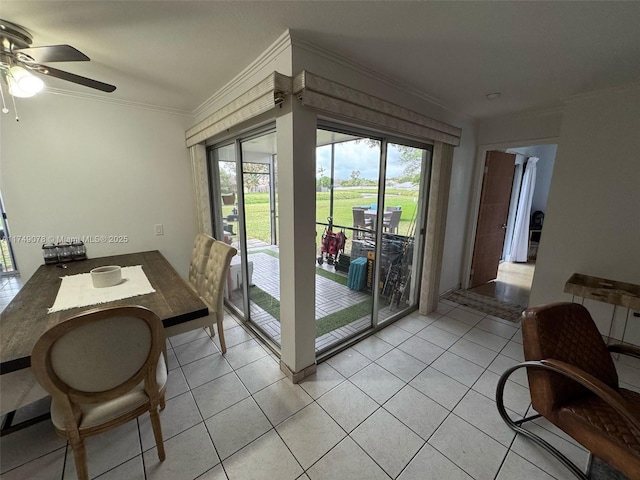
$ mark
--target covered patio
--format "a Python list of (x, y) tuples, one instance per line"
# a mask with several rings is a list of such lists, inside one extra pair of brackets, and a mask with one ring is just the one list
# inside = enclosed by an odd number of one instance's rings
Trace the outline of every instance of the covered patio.
[[(315, 277), (316, 287), (315, 314), (316, 329), (315, 350), (319, 352), (371, 327), (372, 296), (370, 291), (358, 291), (347, 287), (348, 274), (336, 271), (334, 267), (326, 264), (320, 265), (316, 265)], [(275, 341), (280, 343), (280, 304), (279, 247), (253, 240), (248, 248), (251, 275), (250, 294), (250, 319)], [(229, 301), (238, 308), (242, 308), (243, 297), (240, 291), (241, 285), (231, 281), (233, 288), (229, 293)], [(379, 317), (388, 318), (400, 309), (398, 305), (386, 302), (380, 305)]]

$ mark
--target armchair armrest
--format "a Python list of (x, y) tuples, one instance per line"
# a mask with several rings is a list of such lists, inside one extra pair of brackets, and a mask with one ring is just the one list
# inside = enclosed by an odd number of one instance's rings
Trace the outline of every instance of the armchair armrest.
[[(537, 362), (524, 362), (527, 363), (539, 364), (537, 366), (548, 369), (572, 379), (591, 391), (613, 408), (636, 429), (640, 430), (640, 418), (637, 418), (630, 410), (626, 401), (620, 394), (603, 382), (581, 369), (567, 363), (554, 359), (547, 359)], [(527, 365), (535, 368), (537, 365)]]
[(633, 346), (629, 345), (617, 344), (612, 344), (607, 347), (611, 353), (620, 353), (631, 356), (636, 358), (640, 358), (640, 348)]

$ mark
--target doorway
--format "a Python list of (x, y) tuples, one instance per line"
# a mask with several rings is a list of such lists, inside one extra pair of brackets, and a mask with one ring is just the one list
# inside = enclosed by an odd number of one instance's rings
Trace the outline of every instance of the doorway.
[[(485, 153), (482, 188), (478, 211), (471, 266), (467, 286), (470, 291), (505, 303), (527, 307), (534, 274), (538, 247), (542, 236), (546, 206), (555, 160), (557, 144), (512, 147), (504, 151), (490, 150)], [(491, 169), (499, 171), (503, 175), (491, 180)], [(488, 235), (491, 241), (488, 246), (483, 242)], [(501, 162), (501, 171), (492, 164)], [(504, 176), (504, 171), (512, 171), (511, 176)]]

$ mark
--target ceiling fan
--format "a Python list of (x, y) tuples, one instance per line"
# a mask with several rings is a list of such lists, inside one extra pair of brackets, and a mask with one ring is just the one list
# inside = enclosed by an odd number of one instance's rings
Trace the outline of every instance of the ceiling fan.
[[(32, 35), (22, 26), (0, 19), (0, 69), (9, 88), (10, 93), (14, 96), (32, 96), (30, 95), (20, 95), (19, 82), (26, 86), (39, 84), (41, 89), (43, 85), (40, 79), (29, 72), (34, 72), (46, 76), (54, 77), (105, 92), (112, 92), (117, 88), (109, 84), (44, 65), (45, 63), (64, 62), (89, 61), (89, 57), (70, 45), (52, 45), (36, 47), (31, 47), (32, 41)], [(12, 91), (12, 87), (18, 93), (17, 95)]]

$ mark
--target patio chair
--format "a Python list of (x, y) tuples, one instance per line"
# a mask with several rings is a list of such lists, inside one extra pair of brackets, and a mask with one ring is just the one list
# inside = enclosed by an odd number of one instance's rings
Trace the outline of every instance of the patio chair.
[[(543, 439), (522, 427), (523, 423), (542, 416), (590, 451), (591, 455), (603, 460), (632, 480), (640, 480), (640, 394), (620, 387), (611, 351), (640, 358), (640, 349), (626, 345), (606, 345), (587, 309), (581, 305), (572, 303), (555, 303), (529, 308), (525, 311), (522, 323), (523, 343), (525, 361), (506, 370), (498, 381), (496, 399), (498, 411), (509, 427), (532, 440), (559, 460), (578, 478), (587, 480), (588, 476), (561, 453)], [(504, 388), (509, 375), (519, 368), (527, 368), (532, 405), (539, 414), (516, 421), (511, 419), (504, 406)]]
[(166, 459), (158, 410), (165, 407), (164, 397), (167, 378), (167, 369), (162, 351), (165, 344), (162, 322), (158, 316), (142, 306), (123, 307), (97, 308), (77, 315), (49, 329), (35, 344), (31, 358), (33, 372), (37, 380), (51, 396), (51, 420), (57, 433), (68, 440), (73, 450), (77, 475), (80, 480), (89, 479), (84, 441), (86, 437), (102, 433), (135, 419), (144, 413), (149, 412), (160, 462)]
[[(373, 224), (372, 220), (365, 217), (365, 209), (360, 207), (352, 207), (353, 223), (353, 228), (361, 229), (362, 228), (371, 229)], [(354, 237), (357, 236), (359, 239), (362, 235), (362, 232), (357, 232), (356, 230)]]
[(401, 218), (402, 212), (401, 210), (394, 210), (389, 213), (391, 214), (388, 219), (385, 218), (383, 222), (383, 229), (391, 233), (397, 233), (398, 231), (399, 223)]

